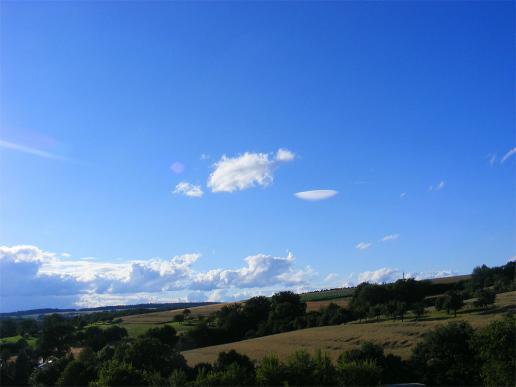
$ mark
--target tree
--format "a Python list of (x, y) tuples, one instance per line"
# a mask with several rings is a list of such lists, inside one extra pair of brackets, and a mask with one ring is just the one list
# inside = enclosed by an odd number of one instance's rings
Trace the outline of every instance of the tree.
[(27, 384), (31, 373), (33, 369), (33, 365), (30, 359), (25, 350), (22, 350), (18, 355), (15, 363), (14, 372), (14, 377), (16, 384), (22, 386)]
[(487, 289), (481, 289), (476, 293), (477, 299), (474, 305), (481, 307), (485, 309), (490, 305), (495, 304), (496, 294), (493, 290)]
[(97, 373), (95, 368), (87, 365), (80, 361), (75, 360), (68, 363), (59, 378), (57, 384), (61, 386), (86, 386), (97, 377)]
[(275, 355), (266, 355), (261, 361), (259, 365), (256, 370), (256, 380), (258, 385), (263, 386), (280, 386), (285, 384), (286, 378), (286, 370), (284, 366)]
[(117, 342), (128, 336), (128, 333), (126, 329), (122, 327), (115, 325), (105, 328), (104, 333), (105, 339), (107, 343), (112, 343)]
[(516, 321), (514, 317), (506, 317), (503, 321), (492, 321), (488, 326), (478, 331), (475, 335), (473, 341), (474, 348), (476, 348), (480, 366), (480, 375), (485, 386), (516, 386)]
[(400, 317), (402, 322), (404, 321), (404, 317), (408, 307), (406, 303), (402, 301), (400, 302), (396, 302), (396, 315)]
[(147, 384), (142, 372), (136, 369), (130, 364), (113, 361), (109, 361), (100, 371), (98, 380), (92, 386), (105, 387), (143, 386)]
[(145, 334), (145, 336), (158, 339), (162, 343), (174, 347), (178, 340), (178, 336), (176, 334), (176, 330), (172, 326), (168, 325), (163, 326), (149, 329)]
[(273, 332), (280, 332), (294, 329), (294, 322), (296, 318), (304, 316), (306, 309), (306, 304), (302, 302), (299, 295), (290, 291), (282, 291), (284, 292), (279, 292), (273, 295), (271, 299), (271, 310), (269, 316), (269, 324), (271, 327)]
[(412, 353), (411, 362), (417, 375), (422, 383), (429, 385), (454, 385), (458, 386), (467, 385), (478, 385), (479, 382), (474, 350), (471, 344), (471, 340), (473, 336), (473, 330), (471, 326), (464, 322), (454, 322), (437, 328), (426, 334), (422, 341), (417, 344)]
[(106, 345), (107, 341), (103, 330), (98, 327), (94, 326), (93, 327), (89, 327), (85, 330), (83, 334), (84, 340), (84, 344), (89, 347), (94, 351), (98, 351)]
[(315, 364), (309, 353), (303, 350), (299, 350), (289, 356), (286, 363), (285, 368), (287, 380), (289, 385), (298, 386), (307, 386), (316, 385), (318, 381), (316, 381), (314, 373), (315, 369)]
[(184, 322), (184, 315), (182, 314), (177, 314), (173, 317), (173, 321), (175, 322), (179, 322), (180, 323)]
[(457, 313), (457, 311), (463, 307), (464, 305), (463, 299), (461, 295), (457, 292), (455, 291), (450, 291), (446, 293), (446, 296), (443, 304), (443, 308), (445, 308), (448, 312), (449, 313), (451, 309), (454, 313), (454, 317), (456, 317)]
[(382, 369), (373, 361), (368, 360), (356, 362), (356, 361), (345, 363), (337, 363), (337, 372), (340, 386), (376, 386), (380, 385)]
[(57, 314), (51, 314), (53, 315), (46, 316), (43, 322), (42, 332), (38, 340), (38, 348), (43, 355), (47, 356), (51, 354), (55, 354), (59, 355), (67, 352), (73, 339), (74, 329), (72, 322)]
[(420, 320), (418, 319), (425, 314), (425, 306), (424, 302), (417, 302), (412, 305), (411, 309), (415, 316), (416, 316), (416, 320)]
[(267, 297), (261, 296), (256, 296), (258, 297), (253, 297), (246, 301), (243, 307), (242, 311), (246, 319), (251, 322), (254, 328), (261, 322), (267, 320), (271, 309), (271, 301)]
[(185, 308), (182, 313), (184, 317), (184, 320), (188, 320), (190, 315), (191, 315), (191, 311), (187, 308)]
[(140, 337), (131, 342), (121, 342), (115, 350), (114, 359), (121, 363), (132, 364), (136, 369), (144, 371), (152, 372), (156, 371), (161, 373), (162, 376), (167, 377), (175, 369), (186, 369), (186, 362), (183, 356), (178, 352), (168, 345), (164, 344), (154, 337)]

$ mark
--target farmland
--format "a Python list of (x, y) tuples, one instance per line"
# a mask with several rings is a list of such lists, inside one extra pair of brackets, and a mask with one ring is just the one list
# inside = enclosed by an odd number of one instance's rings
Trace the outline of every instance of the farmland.
[(414, 321), (410, 318), (404, 322), (388, 320), (378, 322), (374, 321), (363, 323), (356, 322), (340, 325), (311, 328), (256, 338), (233, 343), (202, 348), (182, 352), (190, 365), (194, 365), (203, 362), (214, 362), (219, 352), (233, 349), (248, 356), (253, 359), (259, 359), (268, 354), (275, 353), (280, 358), (284, 358), (296, 350), (303, 349), (313, 352), (320, 349), (328, 353), (332, 358), (336, 358), (341, 352), (357, 347), (361, 342), (370, 341), (381, 345), (387, 353), (392, 353), (406, 359), (415, 345), (425, 333), (447, 322), (464, 320), (470, 323), (473, 327), (482, 327), (495, 319), (499, 318), (508, 310), (516, 308), (516, 292), (508, 292), (497, 295), (495, 307), (487, 313), (472, 307), (471, 304), (454, 318), (444, 312), (431, 311), (428, 315), (419, 321)]

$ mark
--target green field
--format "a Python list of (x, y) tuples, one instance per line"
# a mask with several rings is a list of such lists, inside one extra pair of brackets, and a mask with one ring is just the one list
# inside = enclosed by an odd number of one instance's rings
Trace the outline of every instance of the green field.
[(176, 330), (178, 334), (187, 331), (191, 329), (198, 324), (198, 320), (192, 320), (186, 321), (182, 323), (177, 322), (157, 323), (133, 322), (111, 323), (97, 323), (88, 325), (87, 327), (98, 327), (102, 329), (106, 329), (110, 327), (115, 325), (126, 329), (128, 333), (129, 337), (135, 337), (139, 336), (143, 334), (148, 330), (152, 328), (159, 327), (166, 325), (172, 326)]
[(38, 340), (34, 337), (31, 337), (25, 338), (19, 335), (15, 335), (17, 336), (13, 336), (0, 339), (0, 343), (15, 343), (19, 341), (21, 339), (25, 339), (30, 347), (34, 348), (36, 344), (36, 340)]

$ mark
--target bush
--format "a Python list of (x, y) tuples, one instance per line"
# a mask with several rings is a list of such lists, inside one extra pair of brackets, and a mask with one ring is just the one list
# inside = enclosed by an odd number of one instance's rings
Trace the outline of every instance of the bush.
[(480, 374), (484, 385), (489, 386), (516, 386), (516, 321), (514, 317), (508, 317), (501, 321), (494, 321), (484, 328), (479, 330), (474, 336), (473, 343), (477, 351), (477, 356), (481, 365)]
[(262, 358), (260, 363), (256, 370), (256, 380), (258, 385), (263, 386), (279, 386), (283, 385), (286, 379), (286, 370), (284, 366), (278, 359), (275, 355), (269, 355)]
[(380, 385), (382, 369), (374, 361), (368, 360), (363, 361), (355, 361), (348, 363), (338, 363), (337, 370), (339, 385), (344, 386), (376, 386)]
[(444, 326), (439, 327), (428, 333), (424, 338), (414, 349), (411, 360), (412, 364), (420, 382), (431, 385), (478, 385), (478, 374), (475, 362), (475, 355), (472, 347), (470, 343), (473, 335), (473, 330), (470, 325), (464, 322), (458, 323), (450, 323)]
[(142, 372), (136, 369), (130, 364), (115, 361), (111, 361), (101, 368), (98, 380), (92, 384), (92, 387), (100, 387), (107, 386), (105, 387), (143, 386), (147, 384), (147, 382)]

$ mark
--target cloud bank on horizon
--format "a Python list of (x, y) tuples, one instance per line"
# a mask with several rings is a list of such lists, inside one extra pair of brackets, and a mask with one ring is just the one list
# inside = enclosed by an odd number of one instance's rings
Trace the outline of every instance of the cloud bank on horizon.
[[(92, 307), (117, 304), (162, 302), (229, 301), (248, 298), (257, 295), (270, 295), (279, 290), (290, 289), (300, 292), (322, 288), (324, 282), (332, 281), (337, 286), (352, 286), (362, 282), (384, 282), (401, 278), (401, 272), (396, 269), (384, 268), (374, 271), (352, 274), (343, 281), (338, 273), (331, 273), (323, 278), (310, 266), (298, 267), (292, 252), (283, 257), (261, 254), (245, 257), (243, 266), (235, 269), (217, 268), (205, 271), (198, 271), (193, 266), (201, 258), (201, 254), (192, 253), (175, 256), (169, 259), (134, 260), (122, 262), (85, 259), (72, 259), (68, 253), (61, 254), (45, 251), (35, 246), (18, 245), (14, 246), (0, 246), (0, 271), (2, 278), (0, 285), (0, 311), (4, 312), (45, 307)], [(454, 275), (452, 271), (441, 271), (434, 273), (409, 273), (405, 274), (418, 279)]]

